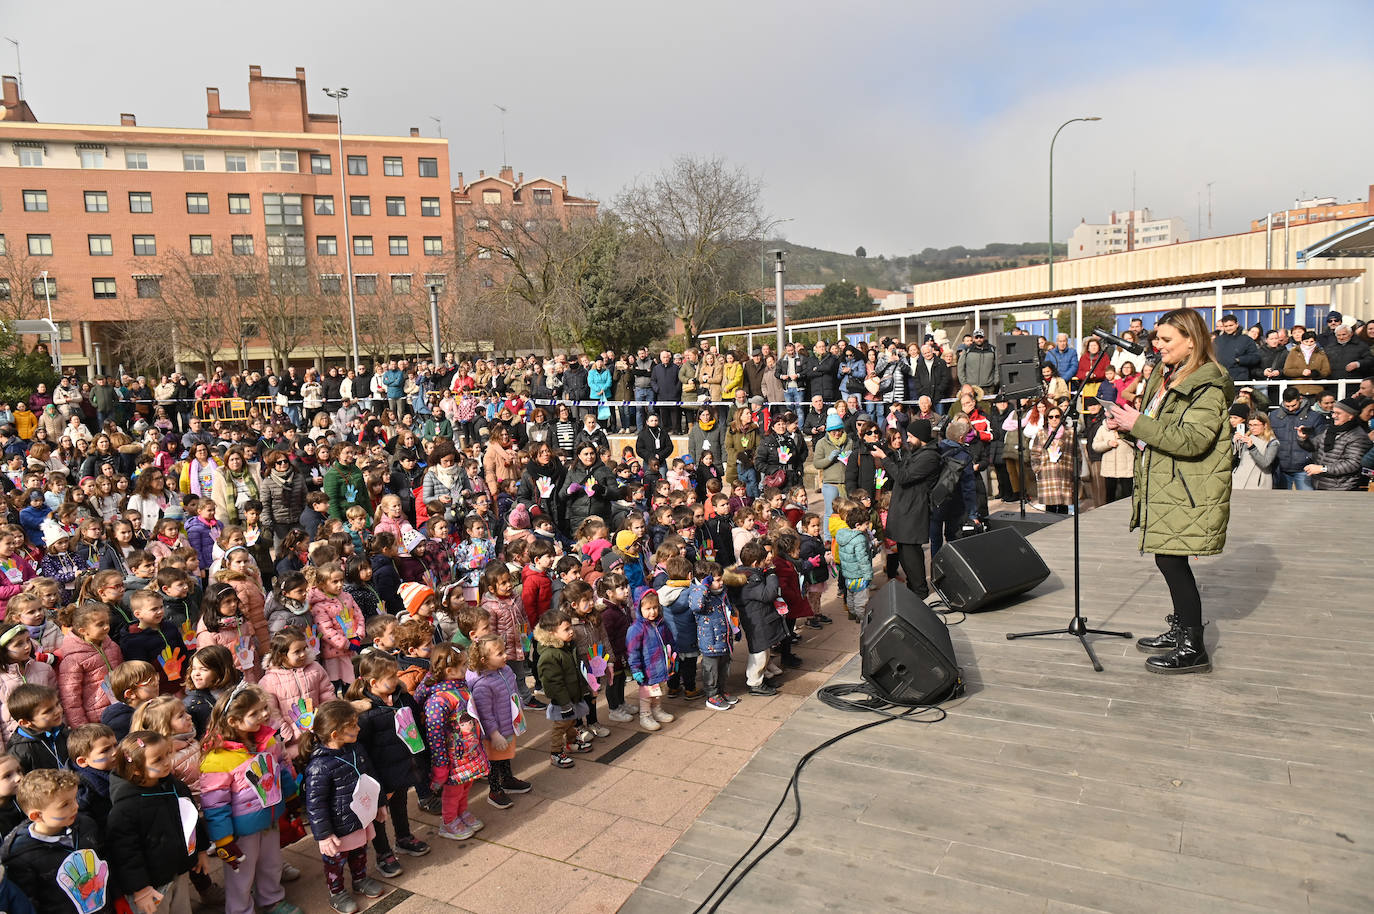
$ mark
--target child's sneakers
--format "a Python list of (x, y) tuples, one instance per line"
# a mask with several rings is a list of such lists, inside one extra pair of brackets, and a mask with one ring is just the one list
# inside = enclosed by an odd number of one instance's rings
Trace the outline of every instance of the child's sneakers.
[[(286, 900), (283, 900), (263, 910), (263, 914), (304, 914), (303, 910), (298, 906)], [(353, 910), (356, 910), (356, 901), (355, 906)]]
[(377, 861), (377, 869), (384, 876), (388, 878), (393, 878), (402, 874), (403, 870), (399, 862), (394, 854), (390, 854), (380, 857)]
[(740, 699), (730, 695), (722, 693), (721, 697), (732, 707), (733, 707), (739, 703)]
[(436, 833), (441, 837), (452, 840), (466, 840), (472, 837), (474, 832), (460, 817), (451, 823), (442, 823)]
[(529, 793), (532, 789), (531, 783), (512, 776), (503, 778), (501, 787), (506, 794), (524, 794)]
[(655, 720), (660, 723), (666, 723), (671, 722), (675, 719), (674, 715), (657, 706), (652, 707), (652, 715)]
[(341, 914), (355, 914), (359, 909), (359, 905), (352, 895), (347, 892), (341, 892), (336, 894), (331, 894), (329, 898), (330, 907), (335, 911)]
[(641, 712), (639, 718), (640, 724), (644, 730), (651, 731), (657, 731), (661, 729), (661, 725), (654, 718), (650, 711), (646, 710)]
[(833, 619), (827, 615), (822, 613), (817, 613), (814, 618), (818, 620), (823, 624), (833, 624)]
[(365, 897), (370, 898), (377, 898), (382, 896), (387, 890), (385, 885), (370, 877), (366, 877), (353, 883), (354, 892), (361, 894)]
[(579, 738), (575, 741), (567, 743), (565, 747), (565, 752), (586, 753), (592, 751), (593, 745), (591, 741)]
[(479, 819), (470, 811), (464, 811), (459, 818), (475, 833), (484, 828), (484, 823)]
[(698, 688), (694, 688), (684, 692), (683, 697), (687, 700), (696, 700), (701, 698), (705, 695), (704, 691)]
[(599, 738), (604, 738), (611, 735), (610, 729), (600, 724), (594, 724), (587, 729), (593, 736)]
[(442, 800), (440, 794), (436, 792), (418, 802), (418, 808), (423, 812), (433, 815), (440, 815), (442, 808)]
[(823, 628), (823, 623), (818, 617), (813, 617), (806, 620), (806, 624), (813, 629), (819, 629)]
[(574, 767), (575, 761), (564, 752), (551, 753), (551, 764), (562, 769), (568, 769)]
[(407, 855), (415, 857), (420, 857), (429, 854), (431, 850), (430, 845), (423, 841), (418, 839), (412, 835), (398, 838), (395, 843), (396, 850)]
[(629, 722), (634, 719), (634, 715), (629, 712), (624, 706), (619, 708), (610, 710), (607, 716), (610, 721), (620, 723)]
[(712, 696), (706, 700), (706, 706), (712, 710), (730, 710), (731, 704), (721, 696)]
[(511, 808), (514, 804), (501, 787), (494, 786), (489, 789), (488, 799), (488, 803), (496, 808), (504, 810)]

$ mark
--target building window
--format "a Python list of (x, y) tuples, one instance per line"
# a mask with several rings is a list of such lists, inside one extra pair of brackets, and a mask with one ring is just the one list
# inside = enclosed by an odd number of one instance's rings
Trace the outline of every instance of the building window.
[(148, 161), (146, 152), (136, 151), (126, 151), (125, 157), (126, 163), (126, 168), (132, 170), (148, 170)]
[(154, 276), (141, 276), (135, 277), (137, 294), (137, 298), (160, 298), (160, 277)]
[(376, 294), (377, 290), (377, 277), (373, 274), (359, 274), (355, 276), (355, 290), (358, 295), (372, 296)]
[(247, 172), (247, 158), (246, 154), (237, 154), (225, 153), (225, 168), (226, 172)]
[(408, 249), (408, 236), (389, 236), (389, 253), (394, 256), (407, 256), (409, 252)]
[(92, 291), (94, 299), (113, 299), (117, 297), (116, 282), (115, 278), (92, 278)]
[(51, 277), (44, 277), (40, 276), (33, 279), (32, 286), (34, 296), (41, 299), (55, 299), (58, 295), (57, 287), (55, 278)]
[(48, 234), (31, 234), (27, 236), (28, 240), (28, 250), (30, 255), (37, 256), (52, 256), (53, 250), (51, 236)]
[(477, 254), (478, 259), (491, 259), (492, 255), (490, 249), (486, 247), (479, 247)]
[(102, 148), (98, 149), (88, 148), (79, 148), (78, 153), (81, 167), (84, 169), (89, 168), (103, 168), (105, 159), (105, 150)]
[(190, 238), (190, 254), (197, 256), (209, 256), (213, 254), (211, 236), (207, 235), (192, 235)]
[(228, 194), (228, 212), (231, 214), (251, 214), (251, 197), (247, 194)]
[(350, 214), (356, 216), (366, 216), (371, 214), (370, 205), (370, 197), (366, 196), (350, 196)]
[(268, 172), (288, 172), (293, 173), (298, 171), (298, 153), (293, 150), (259, 150), (259, 166), (261, 171)]
[(326, 295), (336, 295), (341, 293), (341, 276), (338, 274), (321, 274), (318, 278), (320, 293)]
[(356, 256), (371, 256), (374, 252), (372, 236), (354, 236), (353, 241), (353, 254)]
[(205, 171), (205, 160), (204, 153), (200, 152), (183, 152), (183, 167), (185, 171)]
[(418, 159), (418, 173), (420, 177), (432, 177), (437, 178), (439, 174), (438, 162), (437, 158), (426, 158), (422, 157)]
[(547, 188), (536, 188), (532, 190), (532, 200), (535, 205), (552, 205), (553, 201), (553, 193), (551, 189)]
[(17, 152), (20, 166), (25, 167), (41, 167), (43, 164), (43, 148), (40, 146), (19, 146)]
[(311, 174), (324, 175), (332, 174), (332, 158), (327, 154), (311, 154)]
[(351, 176), (364, 176), (368, 174), (367, 161), (366, 156), (359, 156), (349, 155), (347, 158), (347, 173)]
[(264, 213), (265, 223), (270, 226), (303, 226), (303, 212), (300, 194), (264, 194)]
[(332, 195), (316, 195), (314, 198), (314, 211), (315, 215), (334, 215), (335, 211), (334, 206), (334, 199)]
[(439, 198), (431, 197), (421, 197), (421, 215), (425, 217), (437, 217), (441, 215), (441, 204)]
[(410, 294), (412, 286), (410, 274), (391, 274), (390, 278), (391, 284), (391, 291), (395, 294)]
[(484, 190), (482, 193), (482, 201), (484, 205), (498, 205), (502, 203), (500, 190)]
[(489, 276), (483, 276), (481, 282), (482, 288), (490, 288), (494, 287), (494, 280)]
[(112, 256), (112, 239), (110, 235), (88, 235), (88, 248), (91, 256)]
[(234, 278), (235, 290), (237, 295), (244, 298), (252, 298), (257, 296), (259, 288), (259, 281), (257, 275), (253, 274), (236, 274)]
[(254, 239), (252, 235), (231, 235), (231, 242), (232, 254), (237, 255), (250, 256), (254, 254)]
[(508, 232), (512, 230), (513, 226), (511, 220), (505, 219), (501, 219), (500, 222), (500, 226), (502, 230)]
[(423, 240), (424, 255), (443, 255), (443, 239), (439, 236), (425, 236)]
[(133, 249), (133, 253), (138, 256), (155, 256), (157, 253), (156, 241), (154, 235), (134, 235), (132, 241)]
[(403, 176), (403, 166), (401, 157), (384, 157), (383, 161), (384, 167), (384, 176)]
[(85, 212), (100, 213), (108, 212), (109, 208), (107, 191), (84, 191)]
[(386, 211), (388, 216), (406, 216), (406, 206), (404, 197), (398, 197), (388, 196), (386, 199)]
[(336, 236), (317, 236), (317, 255), (322, 256), (337, 256), (338, 252)]
[(446, 289), (446, 275), (441, 273), (439, 274), (425, 274), (425, 282), (426, 290), (435, 289), (441, 297)]
[(129, 192), (129, 211), (132, 213), (153, 213), (153, 205), (152, 194), (149, 192)]
[(476, 219), (476, 228), (480, 231), (490, 231), (490, 220), (483, 218)]
[(46, 212), (49, 210), (48, 201), (48, 196), (46, 190), (26, 190), (22, 192), (23, 202), (23, 210), (26, 212)]
[(3, 256), (7, 255), (7, 246), (6, 239), (4, 234), (0, 234), (0, 256)]
[(210, 210), (208, 194), (202, 193), (186, 193), (186, 206), (188, 214), (208, 214)]

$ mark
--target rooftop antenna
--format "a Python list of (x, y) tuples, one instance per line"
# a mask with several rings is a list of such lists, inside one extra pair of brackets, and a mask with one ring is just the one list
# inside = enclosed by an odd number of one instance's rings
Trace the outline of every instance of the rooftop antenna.
[(428, 116), (430, 120), (434, 121), (437, 127), (438, 135), (441, 139), (443, 137), (442, 128), (442, 119), (438, 117), (432, 116)]
[(22, 69), (22, 62), (20, 54), (20, 41), (6, 37), (6, 40), (14, 46), (16, 55), (17, 69), (17, 78), (19, 97), (22, 99), (26, 97), (24, 95)]
[(505, 125), (508, 108), (499, 104), (493, 103), (494, 105), (502, 114), (501, 123), (502, 159), (503, 166), (509, 165), (509, 159), (507, 154)]
[(1213, 226), (1212, 191), (1212, 187), (1215, 181), (1211, 181), (1206, 183), (1208, 198), (1207, 220), (1208, 228), (1208, 234), (1212, 234)]

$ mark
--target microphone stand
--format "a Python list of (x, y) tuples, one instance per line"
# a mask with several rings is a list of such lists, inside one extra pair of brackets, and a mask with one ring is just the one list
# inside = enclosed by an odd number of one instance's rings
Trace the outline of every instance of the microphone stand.
[(1082, 382), (1078, 383), (1076, 390), (1072, 389), (1069, 405), (1065, 409), (1065, 424), (1069, 426), (1072, 448), (1073, 565), (1074, 573), (1074, 613), (1066, 628), (1006, 634), (1008, 640), (1023, 638), (1067, 634), (1077, 638), (1087, 654), (1095, 671), (1102, 672), (1103, 668), (1086, 636), (1092, 634), (1131, 639), (1133, 633), (1092, 628), (1088, 626), (1088, 620), (1082, 615), (1081, 604), (1079, 478), (1080, 469), (1078, 420), (1079, 416), (1078, 406), (1083, 385), (1096, 374), (1097, 368), (1108, 352), (1104, 347)]

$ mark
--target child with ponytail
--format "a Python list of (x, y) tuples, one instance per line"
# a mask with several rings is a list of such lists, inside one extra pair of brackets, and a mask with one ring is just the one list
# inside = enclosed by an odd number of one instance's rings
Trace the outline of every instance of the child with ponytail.
[(416, 697), (424, 712), (425, 741), (431, 752), (430, 788), (441, 795), (442, 824), (438, 831), (440, 837), (453, 840), (466, 840), (485, 825), (468, 810), (468, 796), (472, 782), (489, 774), (490, 766), (482, 744), (482, 735), (478, 721), (468, 713), (472, 695), (466, 682), (467, 656), (450, 642), (435, 647), (430, 658), (431, 669)]

